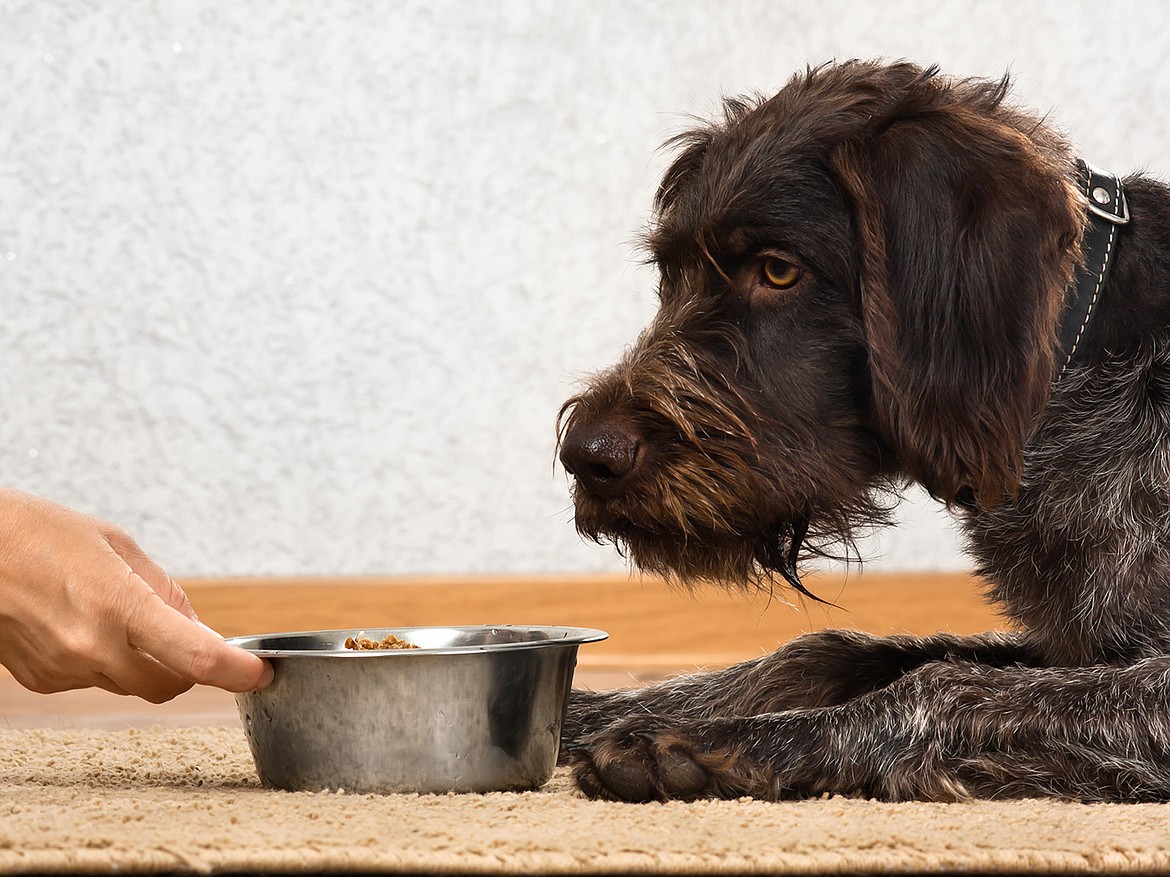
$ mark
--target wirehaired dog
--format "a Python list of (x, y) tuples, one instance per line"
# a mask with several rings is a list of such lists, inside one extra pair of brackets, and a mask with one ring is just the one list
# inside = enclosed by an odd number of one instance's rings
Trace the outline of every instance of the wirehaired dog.
[(910, 481), (919, 483), (957, 515), (981, 577), (1020, 633), (880, 638), (842, 630), (808, 634), (755, 661), (628, 691), (572, 693), (562, 749), (587, 795), (633, 801), (742, 796), (777, 798), (858, 792), (887, 800), (1048, 795), (1108, 801), (1170, 801), (1170, 237), (1170, 188), (1139, 174), (1120, 181), (1080, 162), (1049, 124), (1007, 102), (1008, 81), (954, 80), (910, 64), (852, 61), (805, 71), (770, 99), (728, 100), (724, 118), (677, 138), (677, 156), (662, 180), (647, 244), (660, 273), (658, 314), (624, 358), (564, 405), (559, 423), (560, 459), (572, 476), (576, 527), (588, 538), (615, 543), (639, 567), (679, 580), (767, 586), (776, 574), (802, 590), (796, 563), (811, 554), (833, 552), (888, 516), (883, 499)]

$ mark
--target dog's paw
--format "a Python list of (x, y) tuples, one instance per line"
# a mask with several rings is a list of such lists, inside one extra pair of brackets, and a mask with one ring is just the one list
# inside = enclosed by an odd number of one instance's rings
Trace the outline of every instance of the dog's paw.
[(574, 752), (580, 751), (586, 741), (612, 722), (629, 713), (629, 705), (620, 701), (614, 692), (596, 692), (580, 689), (572, 689), (563, 722), (558, 763), (562, 765), (570, 762)]
[(764, 790), (760, 770), (740, 753), (723, 743), (727, 732), (722, 721), (680, 723), (653, 716), (640, 716), (622, 720), (571, 748), (573, 776), (588, 797), (633, 802), (674, 799), (687, 800), (710, 797), (731, 797), (746, 794), (761, 794)]

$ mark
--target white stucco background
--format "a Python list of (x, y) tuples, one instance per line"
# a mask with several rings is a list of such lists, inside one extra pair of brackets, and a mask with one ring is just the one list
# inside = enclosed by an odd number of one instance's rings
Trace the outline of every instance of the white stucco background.
[[(614, 551), (581, 542), (571, 527), (566, 476), (553, 463), (555, 414), (580, 377), (612, 361), (653, 313), (653, 279), (634, 246), (666, 157), (657, 147), (695, 114), (712, 114), (722, 94), (776, 89), (797, 69), (836, 57), (907, 57), (967, 76), (1014, 73), (1016, 98), (1057, 118), (1090, 161), (1113, 170), (1170, 173), (1170, 10), (1161, 2), (658, 2), (535, 0), (372, 2), (253, 0), (213, 3), (122, 0), (0, 2), (0, 481), (118, 522), (175, 575), (554, 571), (622, 569)], [(920, 498), (902, 508), (903, 526), (868, 545), (875, 569), (965, 568), (947, 520)]]

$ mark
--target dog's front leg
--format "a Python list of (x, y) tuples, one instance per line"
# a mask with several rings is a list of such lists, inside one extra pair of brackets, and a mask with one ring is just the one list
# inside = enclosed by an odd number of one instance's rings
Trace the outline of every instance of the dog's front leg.
[(966, 797), (1058, 796), (1081, 800), (1170, 801), (1170, 658), (1155, 658), (1127, 667), (1103, 666), (1064, 670), (982, 666), (940, 662), (922, 666), (883, 688), (839, 705), (754, 716), (689, 720), (648, 715), (629, 717), (598, 733), (574, 752), (574, 775), (589, 796), (631, 801), (749, 796), (768, 799), (856, 793), (888, 800), (948, 800)]
[(826, 630), (799, 637), (770, 654), (725, 669), (695, 673), (641, 688), (599, 692), (573, 690), (562, 735), (564, 760), (587, 739), (619, 720), (646, 715), (694, 720), (721, 717), (743, 717), (800, 708), (838, 705), (883, 687), (921, 665), (936, 661), (964, 661), (991, 665), (1037, 665), (1041, 659), (1019, 634), (991, 633), (972, 636), (941, 634), (925, 637), (901, 636), (881, 637), (854, 631)]

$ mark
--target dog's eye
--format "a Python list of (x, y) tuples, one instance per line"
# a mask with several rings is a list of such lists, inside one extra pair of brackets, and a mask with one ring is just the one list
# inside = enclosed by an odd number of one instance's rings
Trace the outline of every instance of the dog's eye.
[(764, 285), (779, 289), (787, 289), (793, 286), (803, 275), (802, 269), (796, 265), (782, 258), (771, 256), (765, 256), (761, 262), (761, 281)]

